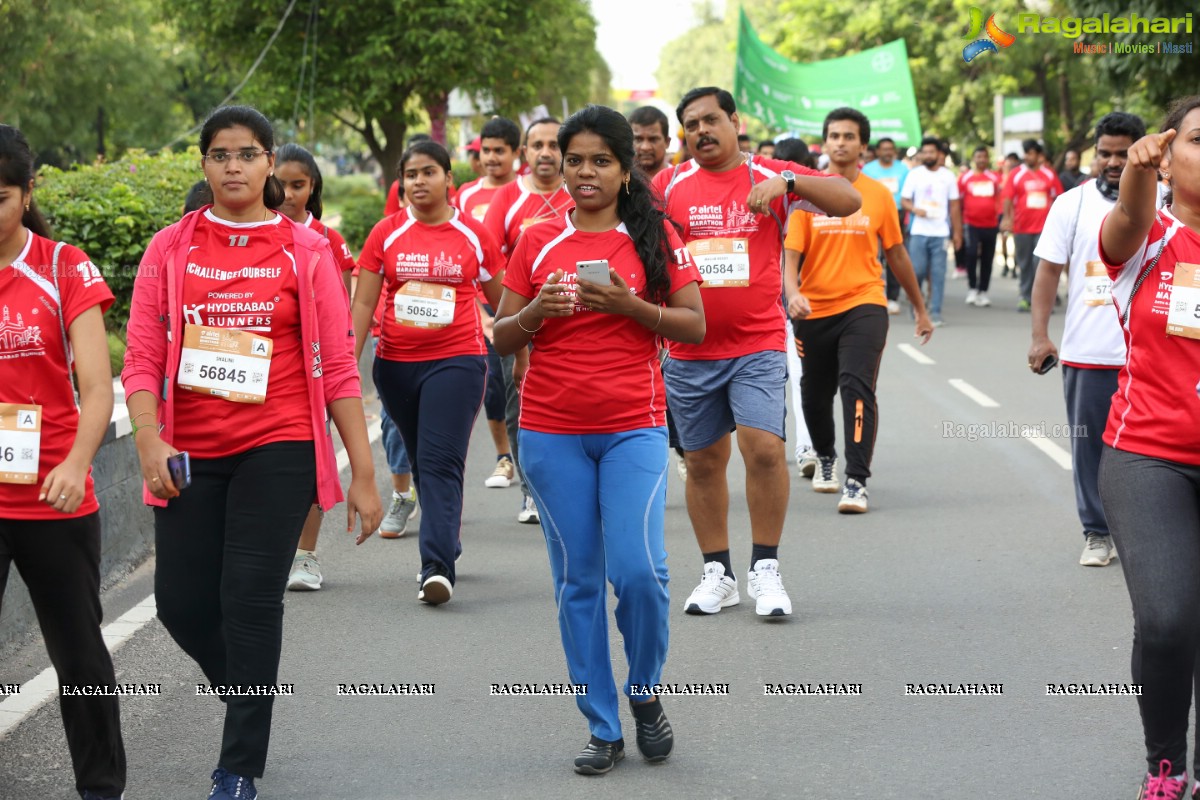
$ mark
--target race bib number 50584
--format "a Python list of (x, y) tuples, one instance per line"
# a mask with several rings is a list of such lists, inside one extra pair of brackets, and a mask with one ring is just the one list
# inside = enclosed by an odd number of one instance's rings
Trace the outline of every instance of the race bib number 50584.
[(177, 378), (178, 385), (186, 390), (207, 394), (233, 402), (256, 404), (263, 404), (266, 398), (273, 345), (272, 339), (241, 330), (189, 324), (185, 328), (180, 366)]
[(708, 238), (692, 240), (687, 246), (703, 279), (705, 288), (745, 287), (750, 285), (751, 272), (748, 240), (743, 238)]

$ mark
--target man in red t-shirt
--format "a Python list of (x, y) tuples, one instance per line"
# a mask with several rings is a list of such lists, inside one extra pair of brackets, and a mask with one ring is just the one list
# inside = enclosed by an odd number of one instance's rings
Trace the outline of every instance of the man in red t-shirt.
[(1033, 253), (1054, 199), (1064, 192), (1061, 183), (1053, 170), (1041, 164), (1045, 149), (1035, 139), (1023, 141), (1024, 163), (1008, 175), (1003, 190), (1004, 216), (1001, 222), (1001, 230), (1013, 232), (1020, 285), (1018, 311), (1029, 312), (1032, 288), (1036, 264)]
[(958, 179), (965, 233), (965, 265), (969, 283), (966, 304), (981, 307), (991, 306), (987, 296), (995, 250), (1000, 212), (1001, 179), (998, 174), (989, 169), (988, 149), (981, 145), (974, 150), (972, 168), (964, 172)]
[(483, 222), (491, 200), (497, 191), (517, 178), (514, 165), (520, 145), (521, 132), (515, 122), (502, 117), (495, 117), (485, 124), (480, 136), (480, 158), (484, 171), (483, 176), (460, 187), (455, 197), (454, 206), (477, 221)]
[(686, 498), (704, 563), (704, 578), (685, 603), (687, 613), (712, 614), (741, 601), (729, 556), (727, 466), (731, 452), (731, 432), (736, 430), (747, 473), (746, 487), (753, 541), (748, 591), (757, 601), (757, 614), (767, 616), (791, 614), (791, 603), (779, 577), (777, 553), (788, 501), (789, 471), (784, 447), (785, 389), (787, 380), (785, 319), (781, 299), (781, 261), (785, 204), (795, 198), (811, 211), (845, 216), (859, 210), (861, 198), (848, 181), (794, 164), (741, 153), (737, 137), (740, 123), (732, 95), (714, 86), (690, 90), (676, 109), (693, 159), (656, 175), (652, 186), (664, 196), (669, 216), (683, 228), (683, 238), (705, 282), (700, 291), (705, 302), (707, 334), (701, 345), (671, 344), (664, 369), (668, 398), (687, 460)]

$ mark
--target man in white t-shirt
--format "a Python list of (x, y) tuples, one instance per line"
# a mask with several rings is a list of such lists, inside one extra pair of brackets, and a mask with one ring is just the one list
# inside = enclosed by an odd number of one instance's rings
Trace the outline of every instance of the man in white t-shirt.
[(952, 171), (938, 165), (941, 142), (937, 137), (926, 137), (922, 141), (918, 156), (923, 165), (908, 172), (901, 190), (901, 202), (904, 210), (912, 214), (911, 236), (908, 247), (914, 271), (919, 282), (929, 279), (930, 288), (929, 312), (935, 328), (943, 325), (942, 308), (947, 257), (945, 247), (948, 238), (952, 238), (955, 251), (962, 247), (962, 227), (961, 204), (956, 178)]
[[(1128, 149), (1146, 133), (1142, 119), (1124, 112), (1113, 112), (1100, 119), (1096, 126), (1095, 155), (1091, 175), (1096, 176), (1054, 199), (1033, 256), (1040, 259), (1032, 289), (1032, 343), (1027, 357), (1030, 368), (1036, 373), (1049, 356), (1060, 357), (1063, 365), (1064, 390), (1070, 427), (1076, 503), (1086, 542), (1079, 564), (1086, 566), (1106, 566), (1116, 556), (1100, 499), (1097, 480), (1104, 433), (1112, 396), (1117, 391), (1119, 371), (1126, 361), (1126, 348), (1120, 322), (1112, 304), (1111, 283), (1098, 251), (1099, 226), (1116, 202), (1120, 176), (1126, 164)], [(1061, 354), (1048, 336), (1048, 323), (1055, 301), (1056, 291), (1064, 265), (1069, 265), (1067, 307)]]

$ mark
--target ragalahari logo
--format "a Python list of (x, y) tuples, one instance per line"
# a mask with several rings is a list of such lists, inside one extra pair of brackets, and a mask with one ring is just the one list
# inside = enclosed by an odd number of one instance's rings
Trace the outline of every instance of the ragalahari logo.
[[(963, 60), (968, 63), (985, 51), (998, 52), (997, 45), (1002, 48), (1006, 48), (1013, 44), (1016, 37), (1000, 29), (996, 23), (994, 14), (988, 17), (986, 25), (983, 24), (983, 11), (977, 7), (970, 7), (970, 29), (965, 39), (973, 40), (963, 48)], [(984, 30), (987, 34), (986, 38), (978, 38)]]

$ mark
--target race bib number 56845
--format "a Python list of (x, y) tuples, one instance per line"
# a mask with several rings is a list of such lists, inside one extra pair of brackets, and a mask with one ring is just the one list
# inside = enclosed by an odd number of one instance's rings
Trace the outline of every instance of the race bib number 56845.
[(40, 451), (40, 436), (42, 417), (41, 405), (0, 404), (0, 483), (23, 484), (33, 484), (37, 482)]
[(181, 359), (177, 380), (178, 385), (186, 390), (207, 394), (233, 402), (256, 404), (263, 404), (266, 398), (273, 345), (273, 340), (247, 331), (189, 324), (185, 328)]

